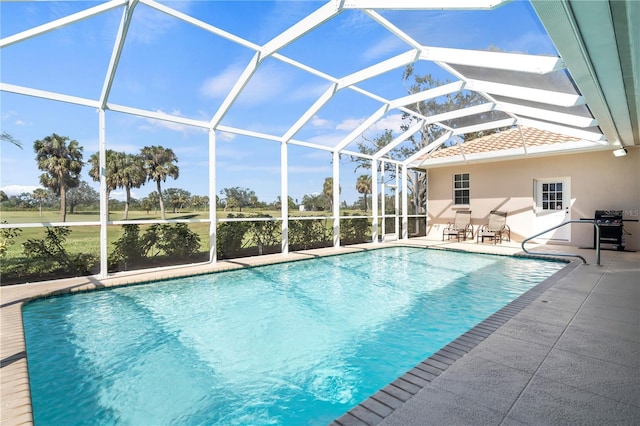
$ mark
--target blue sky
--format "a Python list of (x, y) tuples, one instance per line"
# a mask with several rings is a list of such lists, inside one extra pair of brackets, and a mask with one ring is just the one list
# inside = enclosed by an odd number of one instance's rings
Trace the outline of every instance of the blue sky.
[[(210, 120), (255, 51), (138, 4), (108, 102), (200, 120)], [(122, 11), (116, 9), (66, 27), (5, 47), (0, 52), (0, 78), (2, 82), (92, 99), (99, 99)], [(557, 54), (527, 1), (515, 1), (492, 11), (383, 11), (379, 13), (423, 45), (485, 50), (491, 46), (510, 52), (551, 55)], [(10, 195), (33, 191), (39, 184), (32, 143), (55, 132), (77, 140), (84, 149), (85, 159), (98, 150), (98, 113), (91, 108), (0, 92), (0, 127), (24, 144), (22, 150), (6, 142), (0, 145), (0, 188)], [(409, 50), (405, 44), (360, 11), (346, 11), (282, 49), (280, 54), (338, 78)], [(328, 81), (270, 57), (264, 62), (220, 124), (281, 136), (329, 86)], [(134, 154), (147, 145), (160, 145), (175, 150), (181, 177), (164, 183), (162, 188), (177, 187), (198, 195), (208, 195), (208, 135), (202, 129), (109, 111), (106, 112), (107, 148)], [(160, 2), (260, 46), (325, 3), (322, 1), (192, 1)], [(272, 202), (280, 192), (280, 146), (276, 142), (219, 132), (217, 136), (217, 188), (243, 186), (254, 190), (261, 201)], [(295, 135), (295, 139), (331, 147), (382, 105), (351, 90), (342, 90)], [(0, 33), (3, 38), (99, 4), (80, 1), (0, 2)], [(289, 150), (289, 193), (295, 199), (301, 200), (303, 195), (321, 191), (324, 178), (332, 175), (331, 153), (292, 145)], [(390, 100), (407, 94), (401, 79), (403, 69), (397, 69), (361, 83), (357, 86)], [(355, 172), (348, 158), (343, 158), (341, 175), (342, 199), (353, 202), (358, 196), (354, 188), (356, 177), (366, 171)], [(386, 128), (398, 131), (401, 113), (392, 110), (364, 136), (371, 138)], [(422, 74), (431, 73), (440, 80), (455, 79), (445, 71), (430, 63), (420, 62), (415, 69)], [(139, 199), (156, 189), (152, 182), (132, 192)], [(86, 165), (82, 178), (98, 188), (89, 178)], [(123, 191), (116, 190), (111, 197), (123, 199)]]

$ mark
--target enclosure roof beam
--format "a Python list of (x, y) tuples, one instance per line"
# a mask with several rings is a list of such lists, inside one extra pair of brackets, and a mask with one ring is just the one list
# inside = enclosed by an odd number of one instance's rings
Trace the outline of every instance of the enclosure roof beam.
[(256, 53), (244, 70), (214, 115), (210, 122), (210, 127), (215, 128), (224, 117), (232, 105), (239, 96), (243, 89), (248, 83), (251, 77), (255, 74), (260, 62), (260, 53)]
[(288, 130), (283, 137), (283, 141), (287, 141), (294, 136), (322, 107), (330, 100), (335, 93), (337, 89), (338, 85), (334, 83), (317, 99), (314, 103)]
[(335, 1), (327, 3), (272, 39), (263, 46), (260, 51), (263, 58), (271, 55), (312, 30), (335, 16), (341, 12)]
[(403, 166), (409, 166), (416, 161), (421, 157), (433, 151), (448, 140), (453, 136), (453, 131), (447, 131), (442, 135), (434, 141), (430, 143), (403, 161)]
[(591, 117), (586, 117), (538, 108), (530, 107), (511, 103), (501, 102), (497, 102), (495, 109), (500, 111), (509, 112), (513, 114), (554, 122), (570, 126), (586, 128), (587, 127), (593, 127), (598, 125), (597, 120)]
[(159, 120), (172, 123), (185, 125), (208, 129), (210, 128), (208, 122), (186, 118), (168, 114), (162, 112), (145, 110), (121, 105), (108, 103), (106, 109), (113, 111), (139, 116), (154, 120)]
[(350, 86), (379, 75), (394, 69), (396, 69), (416, 61), (420, 52), (416, 50), (411, 50), (409, 51), (366, 68), (340, 79), (339, 84), (339, 89)]
[(425, 123), (424, 119), (420, 121), (412, 126), (406, 131), (392, 141), (372, 156), (375, 160), (379, 159), (388, 153), (397, 146), (419, 131)]
[(378, 9), (401, 10), (422, 10), (426, 9), (443, 10), (457, 9), (466, 10), (482, 10), (493, 9), (511, 1), (512, 0), (344, 0), (343, 9)]
[(11, 36), (6, 37), (0, 40), (0, 48), (31, 38), (68, 25), (94, 16), (129, 3), (129, 0), (113, 0), (76, 13), (50, 22), (30, 29)]
[(390, 102), (390, 108), (392, 109), (421, 102), (426, 100), (435, 98), (460, 91), (464, 87), (464, 82), (459, 81), (457, 82), (451, 83), (406, 96), (394, 100)]
[(418, 42), (383, 17), (377, 13), (371, 10), (361, 10), (383, 27), (389, 31), (395, 36), (409, 45), (415, 49), (421, 49), (422, 47)]
[(512, 118), (505, 119), (489, 122), (460, 128), (453, 129), (453, 135), (463, 135), (467, 133), (471, 133), (485, 130), (489, 130), (498, 128), (503, 127), (510, 127), (516, 125), (516, 119)]
[(25, 87), (6, 83), (0, 82), (0, 91), (8, 92), (56, 101), (96, 108), (100, 107), (99, 101), (95, 100), (68, 95), (47, 91)]
[(125, 6), (111, 57), (101, 93), (100, 100), (101, 107), (104, 109), (110, 94), (114, 79), (126, 38), (134, 10), (139, 0), (134, 0)]
[(585, 100), (583, 96), (576, 94), (563, 93), (549, 90), (544, 90), (512, 85), (472, 79), (466, 79), (465, 88), (470, 90), (519, 99), (541, 103), (566, 107), (576, 106), (585, 104)]
[(531, 127), (568, 136), (574, 137), (605, 145), (609, 144), (605, 136), (599, 133), (589, 131), (560, 125), (526, 118), (519, 117), (517, 120), (517, 124), (527, 127)]
[(352, 142), (365, 131), (368, 129), (378, 120), (389, 110), (389, 105), (384, 105), (375, 112), (375, 113), (370, 116), (362, 123), (357, 127), (344, 139), (335, 147), (334, 146), (334, 151), (339, 152)]
[(439, 114), (436, 114), (428, 117), (426, 121), (427, 124), (430, 124), (453, 119), (479, 114), (490, 111), (495, 109), (495, 104), (490, 102), (483, 104), (451, 111)]
[(565, 68), (564, 63), (561, 58), (557, 57), (498, 52), (435, 47), (423, 46), (419, 59), (424, 60), (492, 69), (498, 69), (531, 73), (538, 74), (545, 74)]
[(152, 0), (138, 0), (142, 3), (161, 12), (174, 17), (225, 39), (255, 51), (260, 51), (260, 46), (228, 32), (200, 20)]

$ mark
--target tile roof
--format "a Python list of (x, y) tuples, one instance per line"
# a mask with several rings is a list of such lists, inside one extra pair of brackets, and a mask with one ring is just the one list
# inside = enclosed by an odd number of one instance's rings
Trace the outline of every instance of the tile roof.
[(530, 127), (523, 127), (508, 130), (464, 142), (462, 144), (446, 147), (442, 147), (421, 159), (445, 158), (460, 155), (461, 153), (461, 147), (465, 155), (521, 148), (523, 147), (523, 140), (527, 147), (557, 144), (563, 143), (580, 141), (580, 139)]

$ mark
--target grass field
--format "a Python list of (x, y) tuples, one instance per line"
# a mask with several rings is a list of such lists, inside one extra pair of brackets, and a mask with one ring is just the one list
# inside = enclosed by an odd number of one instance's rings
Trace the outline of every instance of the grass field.
[[(8, 246), (7, 251), (0, 264), (0, 272), (3, 284), (8, 281), (17, 282), (28, 280), (32, 281), (37, 279), (31, 269), (32, 263), (23, 253), (23, 244), (28, 240), (36, 240), (45, 238), (46, 229), (41, 227), (23, 227), (18, 235), (13, 239), (14, 243)], [(99, 257), (99, 239), (100, 229), (99, 225), (85, 226), (68, 226), (71, 231), (64, 245), (67, 252), (72, 255), (83, 253), (93, 255), (97, 260)], [(46, 223), (59, 221), (59, 211), (43, 211), (41, 216), (38, 211), (0, 211), (0, 221), (17, 224), (22, 223)], [(189, 230), (196, 233), (200, 239), (200, 253), (198, 261), (206, 260), (208, 256), (209, 242), (209, 223), (188, 223)], [(258, 214), (279, 217), (281, 211), (274, 211), (254, 209), (245, 209), (241, 212), (236, 211), (232, 212), (218, 211), (216, 216), (220, 219), (227, 218), (230, 213), (236, 216), (240, 214), (247, 216)], [(75, 222), (99, 222), (99, 212), (79, 212), (72, 214), (67, 214), (67, 222), (71, 224)], [(199, 212), (166, 213), (167, 219), (209, 219), (209, 211)], [(108, 250), (111, 251), (114, 242), (121, 238), (123, 234), (123, 227), (119, 225), (109, 225), (107, 231)], [(148, 215), (145, 211), (129, 211), (129, 220), (161, 220), (160, 213), (151, 211)], [(293, 211), (291, 217), (330, 216), (331, 212), (305, 212)], [(111, 211), (109, 219), (113, 221), (122, 220), (123, 211)], [(344, 215), (366, 215), (360, 211), (340, 211)], [(140, 235), (144, 232), (150, 225), (140, 224)], [(328, 233), (330, 236), (332, 224), (330, 220), (326, 224)], [(245, 240), (251, 238), (247, 236)]]

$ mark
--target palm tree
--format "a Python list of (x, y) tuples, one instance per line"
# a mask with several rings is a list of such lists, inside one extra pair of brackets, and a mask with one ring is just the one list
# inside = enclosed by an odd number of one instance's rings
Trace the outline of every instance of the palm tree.
[(358, 193), (363, 194), (364, 199), (365, 211), (366, 212), (368, 211), (367, 194), (370, 194), (372, 189), (372, 183), (370, 175), (362, 175), (357, 178), (356, 184), (356, 189)]
[[(115, 163), (116, 152), (112, 150), (106, 150), (106, 182), (107, 200), (109, 199), (110, 193), (113, 190), (117, 188), (116, 179), (116, 172)], [(96, 182), (100, 182), (100, 171), (99, 164), (100, 166), (99, 152), (91, 155), (88, 162), (92, 166), (88, 173), (91, 178)]]
[(161, 146), (153, 146), (149, 147), (145, 147), (141, 149), (141, 156), (143, 160), (147, 178), (147, 180), (151, 180), (156, 181), (162, 220), (166, 219), (161, 187), (161, 182), (166, 181), (167, 176), (177, 179), (179, 176), (179, 170), (178, 166), (174, 164), (178, 162), (177, 158), (173, 151), (169, 148), (165, 148)]
[(327, 177), (324, 182), (322, 192), (325, 197), (326, 197), (329, 207), (330, 211), (333, 211), (333, 178), (331, 177)]
[[(107, 200), (111, 191), (117, 188), (124, 188), (126, 193), (125, 209), (123, 219), (127, 221), (131, 197), (131, 188), (140, 188), (145, 182), (147, 177), (142, 159), (139, 155), (127, 154), (123, 152), (116, 152), (112, 150), (106, 150), (106, 168)], [(99, 152), (91, 156), (89, 160), (92, 166), (89, 175), (96, 181), (100, 181), (99, 170)]]
[(82, 153), (83, 149), (77, 141), (53, 133), (41, 140), (34, 141), (34, 149), (39, 169), (46, 172), (40, 176), (40, 181), (42, 185), (60, 196), (61, 204), (61, 221), (66, 222), (66, 190), (78, 186), (80, 179), (80, 173), (84, 164), (82, 161), (83, 156)]
[(32, 198), (38, 201), (39, 205), (39, 215), (41, 218), (42, 214), (42, 202), (48, 198), (49, 194), (49, 192), (43, 188), (37, 188), (33, 191), (32, 196)]
[[(331, 177), (327, 177), (324, 182), (322, 191), (323, 195), (326, 197), (330, 209), (333, 213), (333, 178)], [(341, 187), (339, 187), (339, 193), (341, 193)]]

